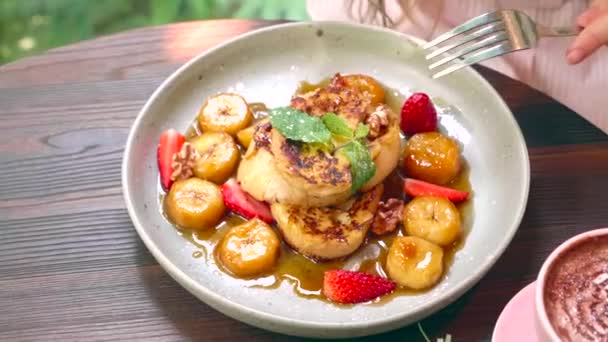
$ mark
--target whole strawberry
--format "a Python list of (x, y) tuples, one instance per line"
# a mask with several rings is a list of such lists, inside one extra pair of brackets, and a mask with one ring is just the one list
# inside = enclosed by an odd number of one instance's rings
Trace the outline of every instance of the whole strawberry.
[(323, 292), (327, 298), (334, 302), (348, 304), (366, 302), (387, 294), (393, 292), (396, 286), (395, 283), (385, 278), (366, 273), (342, 270), (328, 270), (324, 275)]
[(414, 93), (404, 103), (401, 110), (401, 130), (407, 135), (413, 135), (417, 133), (435, 131), (437, 128), (437, 113), (433, 104), (429, 96), (424, 93)]

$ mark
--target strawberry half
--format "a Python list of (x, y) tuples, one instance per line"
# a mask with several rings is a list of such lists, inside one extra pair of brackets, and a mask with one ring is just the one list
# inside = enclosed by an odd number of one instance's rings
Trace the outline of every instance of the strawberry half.
[(271, 214), (269, 206), (265, 203), (257, 200), (243, 190), (235, 179), (231, 178), (222, 186), (221, 191), (225, 206), (234, 212), (249, 219), (256, 217), (267, 223), (271, 224), (274, 220)]
[(324, 274), (323, 292), (327, 298), (334, 302), (348, 304), (366, 302), (390, 293), (396, 288), (396, 284), (390, 280), (382, 277), (366, 273), (343, 270), (328, 270)]
[(435, 131), (437, 128), (437, 113), (433, 104), (429, 96), (423, 93), (414, 93), (404, 103), (401, 110), (401, 130), (407, 135), (413, 135), (417, 133)]
[(162, 134), (160, 140), (157, 151), (158, 170), (159, 169), (161, 183), (165, 191), (169, 190), (172, 184), (171, 175), (173, 171), (171, 167), (173, 155), (179, 152), (185, 141), (185, 137), (174, 129), (169, 129)]
[(436, 196), (445, 198), (453, 202), (458, 202), (466, 200), (469, 196), (469, 192), (460, 191), (426, 182), (419, 180), (408, 178), (406, 178), (404, 184), (404, 191), (409, 195), (413, 197), (422, 196)]

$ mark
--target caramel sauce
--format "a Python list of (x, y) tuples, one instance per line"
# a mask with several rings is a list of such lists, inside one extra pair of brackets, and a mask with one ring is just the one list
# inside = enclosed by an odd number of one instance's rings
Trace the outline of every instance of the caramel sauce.
[[(343, 259), (326, 262), (316, 262), (301, 255), (282, 242), (280, 255), (273, 272), (248, 279), (235, 278), (243, 283), (243, 286), (258, 287), (271, 289), (279, 287), (282, 282), (290, 282), (297, 296), (326, 300), (322, 293), (324, 271), (332, 269), (341, 269), (349, 266), (348, 269), (361, 271), (386, 277), (384, 267), (389, 247), (396, 236), (404, 236), (403, 228), (401, 224), (396, 231), (384, 236), (376, 236), (370, 232), (366, 240), (358, 250), (350, 256)], [(202, 231), (186, 230), (176, 227), (178, 233), (198, 248), (191, 256), (201, 261), (201, 267), (209, 267), (217, 271), (230, 275), (229, 271), (222, 266), (217, 255), (217, 247), (221, 240), (231, 227), (244, 223), (246, 219), (229, 212), (222, 221), (213, 229)], [(463, 221), (463, 235), (451, 245), (444, 248), (444, 275), (452, 264), (455, 255), (463, 246), (469, 231), (472, 214), (471, 200), (458, 205)], [(382, 199), (397, 198), (408, 199), (402, 191), (404, 177), (402, 173), (402, 165), (400, 162), (397, 169), (384, 180), (385, 192)], [(468, 165), (463, 160), (461, 173), (447, 186), (458, 190), (471, 192)], [(431, 289), (419, 291), (403, 288), (398, 288), (391, 294), (380, 298), (369, 304), (386, 302), (395, 296), (420, 294)], [(386, 103), (398, 113), (405, 98), (392, 90), (386, 93)], [(315, 84), (302, 81), (295, 94), (304, 93), (329, 84), (329, 78)], [(251, 102), (250, 106), (256, 121), (268, 116), (268, 110), (264, 104)], [(189, 139), (201, 134), (195, 119), (184, 135)], [(361, 262), (353, 263), (353, 259), (366, 251), (373, 251), (370, 258), (361, 258)], [(162, 212), (163, 193), (159, 197), (159, 207)], [(402, 135), (402, 147), (405, 143), (405, 137)]]

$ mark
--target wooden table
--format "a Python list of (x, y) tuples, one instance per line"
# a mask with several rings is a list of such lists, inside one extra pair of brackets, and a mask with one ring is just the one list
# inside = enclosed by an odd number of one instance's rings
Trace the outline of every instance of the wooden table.
[[(0, 340), (52, 340), (71, 341), (134, 340), (287, 340), (294, 339), (251, 327), (224, 316), (199, 301), (183, 289), (164, 272), (143, 245), (132, 226), (121, 196), (120, 164), (127, 133), (137, 113), (156, 87), (180, 65), (206, 49), (234, 36), (273, 23), (257, 21), (205, 21), (139, 29), (68, 46), (0, 67), (0, 309)], [(566, 238), (589, 229), (608, 226), (608, 137), (566, 107), (520, 83), (480, 67), (481, 72), (507, 101), (523, 130), (530, 152), (532, 180), (527, 212), (518, 233), (504, 255), (481, 282), (454, 304), (422, 322), (428, 333), (436, 337), (450, 333), (458, 341), (489, 341), (496, 320), (503, 307), (518, 290), (534, 279), (547, 254)], [(419, 341), (421, 337), (414, 326), (369, 339), (394, 338), (401, 341)]]

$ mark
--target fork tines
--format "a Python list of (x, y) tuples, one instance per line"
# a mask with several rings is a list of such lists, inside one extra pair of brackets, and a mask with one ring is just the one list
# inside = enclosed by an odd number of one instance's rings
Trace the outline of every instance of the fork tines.
[(487, 13), (474, 18), (437, 37), (423, 46), (423, 49), (431, 52), (426, 56), (426, 60), (432, 60), (447, 53), (447, 55), (429, 65), (429, 70), (435, 70), (440, 67), (444, 66), (443, 70), (435, 73), (432, 78), (437, 78), (441, 77), (466, 66), (477, 63), (486, 59), (498, 56), (511, 51), (511, 45), (509, 41), (509, 34), (503, 19), (502, 11), (496, 11)]

